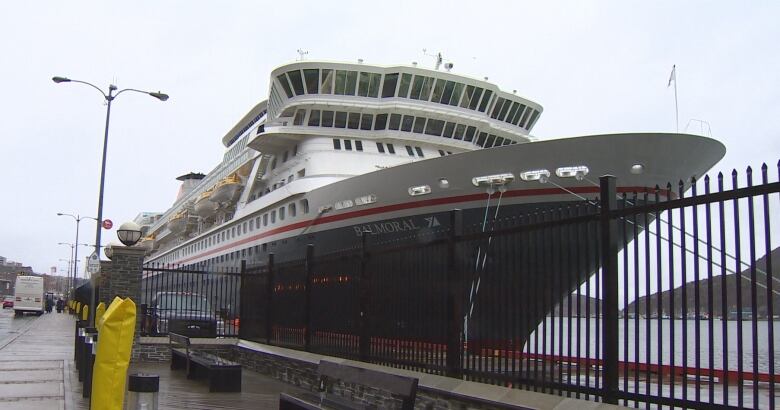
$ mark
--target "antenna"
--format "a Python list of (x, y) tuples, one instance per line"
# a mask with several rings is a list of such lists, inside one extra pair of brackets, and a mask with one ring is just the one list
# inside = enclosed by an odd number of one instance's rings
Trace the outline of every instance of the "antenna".
[(297, 52), (299, 55), (299, 60), (295, 60), (298, 61), (303, 61), (305, 58), (305, 54), (306, 56), (309, 52), (305, 50), (303, 50), (299, 48), (298, 50), (297, 48)]
[[(424, 55), (435, 58), (436, 59), (435, 70), (439, 70), (439, 69), (443, 62), (443, 57), (440, 51), (436, 54), (429, 54), (427, 53), (427, 49), (423, 48), (425, 49), (422, 49)], [(448, 72), (451, 70), (454, 65), (452, 63), (448, 62), (448, 63), (444, 64), (445, 68)]]

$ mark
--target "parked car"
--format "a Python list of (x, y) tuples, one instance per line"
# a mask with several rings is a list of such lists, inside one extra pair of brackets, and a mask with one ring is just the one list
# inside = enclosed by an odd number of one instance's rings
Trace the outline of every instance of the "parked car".
[(6, 308), (13, 308), (14, 306), (14, 296), (9, 295), (4, 297), (2, 306), (3, 306), (4, 310)]
[(216, 337), (218, 328), (223, 328), (222, 320), (217, 315), (206, 297), (195, 293), (177, 292), (158, 292), (148, 305), (144, 326), (148, 334), (159, 336), (172, 332), (192, 337)]

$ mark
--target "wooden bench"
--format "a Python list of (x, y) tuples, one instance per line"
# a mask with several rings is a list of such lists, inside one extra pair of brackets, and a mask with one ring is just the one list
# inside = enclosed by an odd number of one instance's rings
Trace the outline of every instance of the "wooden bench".
[(184, 368), (188, 379), (208, 378), (209, 384), (209, 392), (241, 392), (241, 365), (206, 352), (192, 349), (192, 342), (190, 337), (175, 333), (169, 333), (169, 344), (171, 352), (171, 370)]
[[(318, 368), (318, 391), (299, 394), (280, 393), (280, 400), (279, 409), (285, 410), (300, 409), (310, 410), (317, 409), (365, 409), (392, 408), (410, 410), (414, 408), (418, 379), (357, 367), (325, 361), (320, 361)], [(379, 390), (386, 393), (401, 402), (386, 401), (378, 404), (367, 402), (359, 397), (348, 397), (337, 394), (333, 391), (334, 384), (339, 384), (342, 388), (347, 387), (352, 391), (354, 387), (362, 386)]]

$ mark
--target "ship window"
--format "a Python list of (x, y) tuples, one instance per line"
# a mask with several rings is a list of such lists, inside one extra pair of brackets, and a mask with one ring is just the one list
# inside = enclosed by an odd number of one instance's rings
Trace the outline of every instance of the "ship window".
[(442, 133), (444, 125), (444, 121), (442, 120), (429, 119), (427, 122), (427, 125), (425, 129), (425, 134), (436, 136), (440, 136)]
[(417, 75), (414, 77), (414, 81), (411, 88), (410, 99), (420, 99), (420, 94), (422, 90), (423, 84), (427, 78), (423, 76)]
[(442, 79), (437, 79), (433, 91), (431, 100), (434, 102), (438, 103), (441, 99), (444, 88), (446, 81)]
[(523, 128), (527, 128), (526, 125), (526, 121), (533, 110), (529, 107), (528, 107), (522, 117), (518, 125), (519, 126)]
[(299, 170), (297, 174), (298, 178), (302, 178), (304, 177), (306, 173), (305, 168)]
[(463, 124), (457, 124), (455, 128), (454, 136), (453, 137), (458, 140), (462, 140), (465, 132), (466, 126)]
[(308, 200), (306, 199), (304, 199), (300, 201), (302, 209), (302, 211), (304, 214), (309, 213), (309, 207)]
[(444, 88), (441, 99), (439, 102), (442, 104), (449, 104), (449, 101), (452, 97), (453, 89), (454, 91), (455, 82), (451, 81), (447, 81)]
[(414, 129), (412, 130), (416, 133), (423, 133), (425, 126), (426, 118), (424, 117), (416, 117), (414, 124)]
[(388, 115), (386, 114), (377, 114), (376, 117), (376, 121), (374, 125), (374, 129), (377, 130), (383, 130), (386, 128), (386, 124)]
[(285, 209), (284, 207), (280, 207), (279, 210), (279, 217), (280, 221), (285, 219)]
[(356, 71), (347, 71), (346, 78), (346, 82), (345, 95), (355, 95), (358, 72)]
[(258, 229), (260, 228), (261, 224), (261, 217), (259, 216), (255, 218), (255, 223)]
[(467, 85), (466, 88), (465, 92), (461, 101), (460, 106), (462, 108), (469, 108), (469, 106), (472, 100), (474, 92), (475, 92), (475, 87), (471, 85)]
[(429, 98), (433, 85), (434, 79), (429, 77), (424, 77), (425, 80), (423, 84), (419, 99), (422, 100), (427, 101)]
[(246, 255), (246, 249), (242, 249), (241, 252), (241, 257), (245, 257)]
[(353, 129), (357, 129), (359, 128), (360, 118), (360, 114), (358, 113), (349, 113), (348, 116), (348, 128)]
[(476, 144), (484, 147), (484, 143), (487, 137), (487, 133), (485, 132), (481, 132), (479, 135), (478, 139)]
[(500, 146), (507, 145), (507, 141), (509, 140), (506, 140), (502, 137), (497, 137), (496, 141), (494, 146)]
[(398, 73), (385, 74), (382, 90), (382, 98), (394, 97), (395, 93), (396, 85), (397, 85)]
[(506, 100), (503, 98), (498, 98), (497, 102), (491, 114), (491, 118), (497, 118), (500, 110), (502, 106)]
[(415, 150), (418, 156), (422, 158), (424, 158), (423, 152), (420, 147), (415, 147)]
[(267, 213), (263, 215), (263, 226), (267, 226), (268, 224), (268, 215)]
[(343, 70), (336, 70), (335, 79), (335, 94), (340, 95), (344, 95), (345, 93), (347, 77), (347, 72)]
[(335, 150), (340, 150), (341, 148), (341, 141), (338, 139), (333, 139), (333, 146)]
[(275, 156), (272, 160), (270, 165), (271, 169), (272, 170), (276, 168), (276, 163), (277, 165), (276, 158)]
[(358, 91), (358, 96), (362, 96), (364, 97), (368, 96), (368, 91), (370, 79), (370, 73), (361, 72), (359, 76)]
[(308, 122), (308, 126), (319, 126), (320, 124), (320, 110), (312, 110), (310, 113)]
[(484, 112), (487, 108), (489, 103), (492, 96), (492, 91), (488, 90), (485, 90), (482, 100), (479, 106), (479, 110), (477, 111)]
[(295, 146), (294, 144), (292, 156), (296, 156), (298, 152), (298, 145), (296, 144)]
[(460, 83), (455, 83), (451, 98), (449, 102), (449, 105), (453, 106), (457, 106), (461, 96), (463, 89), (464, 85)]
[(289, 108), (285, 110), (284, 110), (280, 116), (283, 117), (291, 117), (294, 115), (295, 111), (295, 109), (293, 108)]
[(304, 94), (304, 89), (300, 70), (292, 70), (287, 73), (296, 95), (300, 95)]
[(401, 119), (401, 115), (399, 114), (391, 114), (389, 123), (388, 128), (392, 130), (399, 130), (400, 126)]
[(287, 77), (283, 74), (277, 77), (277, 78), (288, 97), (289, 98), (293, 97), (293, 93), (291, 89), (287, 80)]
[(414, 156), (414, 153), (412, 147), (407, 145), (408, 146), (405, 146), (407, 152), (409, 156)]
[(270, 219), (272, 224), (276, 222), (276, 210), (272, 210), (271, 213)]
[(295, 217), (296, 215), (296, 207), (295, 203), (290, 203), (288, 206), (288, 211), (290, 215), (290, 217)]
[(332, 85), (333, 81), (333, 69), (322, 69), (321, 82), (321, 94), (331, 94), (333, 89)]
[(442, 150), (438, 150), (438, 151), (440, 155), (441, 156), (445, 156), (445, 152)]
[(300, 109), (296, 111), (293, 123), (293, 125), (303, 125), (303, 123), (305, 115), (305, 110)]
[(378, 152), (381, 153), (385, 153), (384, 145), (382, 143), (378, 142), (376, 144)]
[(290, 183), (294, 180), (294, 176), (293, 175), (289, 175), (287, 179), (287, 183), (289, 184)]
[(262, 244), (262, 251), (265, 252), (267, 251), (267, 243), (263, 243), (265, 244)]
[(413, 124), (414, 120), (414, 117), (409, 115), (404, 115), (401, 130), (403, 131), (410, 132), (412, 129)]
[(390, 154), (395, 154), (395, 152), (393, 144), (387, 143), (387, 149)]
[(472, 126), (469, 126), (466, 130), (466, 135), (464, 139), (464, 141), (470, 142), (471, 141), (472, 141), (475, 135), (476, 131), (476, 127)]
[(334, 113), (333, 111), (323, 111), (322, 114), (322, 122), (321, 126), (324, 127), (333, 127)]
[(350, 140), (344, 140), (344, 144), (345, 150), (349, 150), (350, 152), (352, 149), (352, 141)]
[(442, 136), (447, 138), (451, 138), (456, 124), (451, 122), (447, 122), (445, 125)]
[(336, 112), (334, 124), (336, 128), (344, 128), (346, 127), (347, 117), (347, 113), (345, 112)]
[(355, 147), (356, 151), (363, 151), (362, 141), (357, 140), (356, 142), (355, 140)]
[(368, 96), (371, 97), (376, 98), (378, 97), (381, 79), (381, 74), (377, 73), (371, 73), (370, 76), (369, 91)]
[(412, 76), (413, 75), (404, 73), (401, 77), (401, 80), (399, 88), (398, 97), (407, 98), (408, 98), (409, 90), (412, 78)]
[(319, 76), (319, 69), (303, 69), (306, 85), (306, 90), (308, 94), (318, 94)]
[(518, 109), (516, 113), (514, 115), (510, 122), (514, 125), (518, 125), (518, 123), (526, 107), (524, 104), (520, 104)]
[(532, 114), (530, 119), (526, 127), (526, 128), (530, 130), (531, 129), (538, 118), (539, 114), (539, 111), (534, 110), (533, 114)]
[(506, 118), (501, 118), (506, 122), (511, 123), (511, 122), (515, 115), (518, 109), (518, 108), (521, 104), (517, 102), (513, 102), (512, 106), (507, 115)]
[(506, 100), (502, 107), (500, 112), (499, 113), (498, 118), (499, 120), (503, 120), (506, 114), (513, 102), (509, 100)]
[(247, 233), (247, 224), (245, 221), (242, 226), (242, 233), (245, 234)]
[(492, 134), (489, 134), (484, 146), (485, 148), (489, 148), (493, 146), (494, 142), (495, 142), (496, 136)]

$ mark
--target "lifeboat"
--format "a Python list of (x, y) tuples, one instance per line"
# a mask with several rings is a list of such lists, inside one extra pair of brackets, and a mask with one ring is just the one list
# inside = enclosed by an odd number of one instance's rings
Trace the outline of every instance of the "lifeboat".
[(178, 234), (183, 233), (187, 230), (189, 217), (188, 218), (188, 213), (185, 209), (177, 213), (169, 219), (167, 225), (169, 230), (174, 233)]
[(155, 239), (155, 235), (150, 235), (145, 237), (141, 238), (137, 245), (139, 247), (145, 249), (147, 253), (149, 253), (157, 249), (159, 244)]
[(242, 187), (240, 178), (236, 174), (231, 174), (216, 184), (210, 197), (210, 201), (218, 203), (230, 203), (235, 201)]
[(214, 215), (219, 206), (217, 202), (214, 202), (210, 200), (214, 190), (207, 190), (199, 195), (197, 199), (195, 200), (193, 208), (194, 213), (202, 218), (206, 218), (210, 217)]

